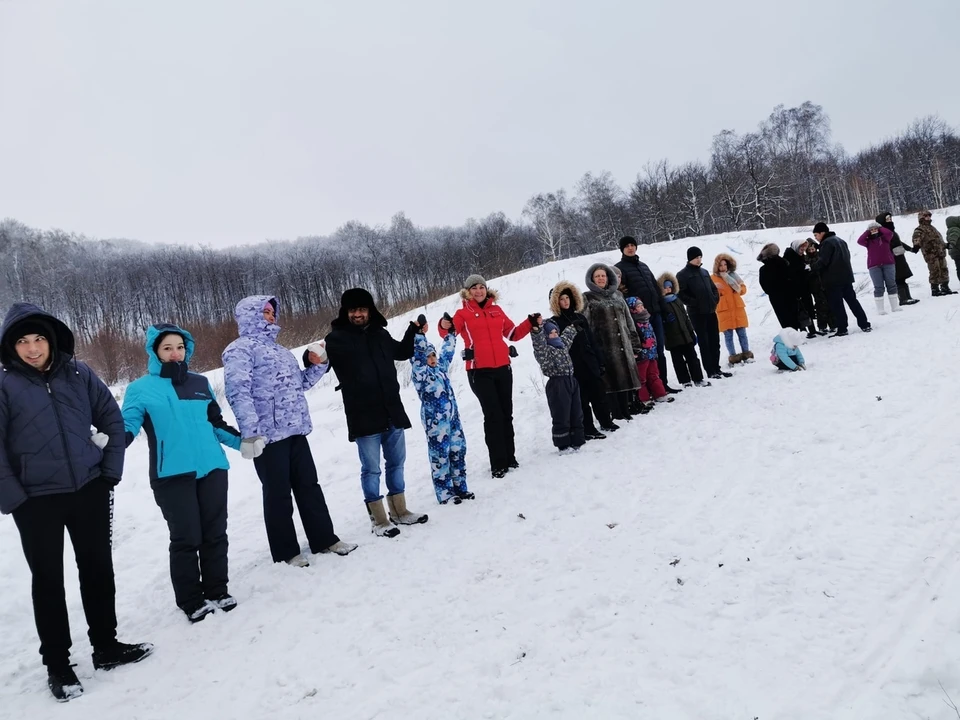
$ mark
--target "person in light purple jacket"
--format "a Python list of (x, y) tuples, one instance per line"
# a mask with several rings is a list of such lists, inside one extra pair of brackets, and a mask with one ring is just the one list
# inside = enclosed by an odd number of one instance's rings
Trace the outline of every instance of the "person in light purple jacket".
[(867, 248), (867, 263), (869, 274), (874, 286), (874, 296), (878, 314), (885, 315), (883, 296), (885, 287), (888, 297), (892, 312), (901, 311), (896, 283), (896, 270), (895, 259), (891, 246), (893, 236), (892, 232), (874, 221), (869, 224), (867, 229), (858, 240), (858, 244)]
[(294, 525), (292, 491), (312, 553), (333, 552), (344, 556), (356, 548), (355, 544), (342, 542), (335, 533), (306, 436), (313, 430), (305, 393), (322, 378), (329, 366), (324, 350), (320, 345), (306, 355), (310, 364), (302, 371), (291, 352), (276, 342), (281, 327), (277, 324), (278, 302), (273, 296), (250, 296), (238, 302), (235, 312), (240, 337), (225, 349), (222, 356), (226, 396), (235, 415), (242, 438), (241, 452), (252, 459), (262, 484), (264, 518), (269, 545), (274, 562), (284, 561), (300, 568), (310, 564), (301, 552)]

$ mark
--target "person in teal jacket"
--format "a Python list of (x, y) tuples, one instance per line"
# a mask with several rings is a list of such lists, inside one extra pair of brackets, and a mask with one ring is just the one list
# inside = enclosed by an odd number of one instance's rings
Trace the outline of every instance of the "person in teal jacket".
[(229, 465), (222, 444), (242, 452), (244, 457), (255, 458), (258, 449), (262, 452), (262, 440), (242, 447), (240, 433), (224, 421), (218, 402), (206, 377), (189, 371), (188, 366), (196, 344), (190, 333), (173, 324), (157, 324), (146, 329), (148, 374), (131, 383), (125, 393), (122, 411), (128, 447), (143, 428), (147, 436), (149, 451), (149, 474), (152, 491), (170, 530), (170, 573), (177, 604), (191, 622), (197, 622), (215, 610), (230, 611), (236, 606), (236, 600), (227, 592), (227, 472)]
[(783, 328), (774, 339), (774, 344), (771, 352), (770, 361), (781, 371), (802, 371), (806, 369), (804, 356), (798, 347), (802, 337), (799, 331), (792, 328)]

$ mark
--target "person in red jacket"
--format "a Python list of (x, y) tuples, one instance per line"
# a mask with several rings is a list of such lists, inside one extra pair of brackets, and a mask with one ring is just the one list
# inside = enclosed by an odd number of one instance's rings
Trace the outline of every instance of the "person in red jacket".
[[(473, 274), (466, 279), (461, 294), (463, 305), (453, 316), (452, 325), (457, 335), (463, 339), (465, 348), (463, 352), (470, 388), (479, 400), (484, 418), (485, 443), (488, 449), (492, 476), (500, 479), (511, 469), (520, 467), (516, 459), (512, 411), (512, 373), (510, 365), (511, 349), (505, 341), (517, 342), (527, 336), (531, 330), (530, 317), (516, 326), (497, 303), (497, 293), (487, 287), (483, 276)], [(443, 319), (439, 328), (441, 337), (445, 337), (451, 326), (451, 321)]]

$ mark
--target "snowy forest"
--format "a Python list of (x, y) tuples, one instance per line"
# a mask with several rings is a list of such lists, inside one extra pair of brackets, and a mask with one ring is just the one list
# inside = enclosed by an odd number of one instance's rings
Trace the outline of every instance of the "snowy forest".
[(830, 120), (822, 107), (808, 102), (793, 108), (777, 107), (754, 131), (741, 133), (725, 129), (713, 137), (708, 161), (674, 165), (666, 159), (645, 164), (630, 187), (621, 188), (608, 172), (586, 172), (571, 193), (564, 189), (538, 194), (528, 201), (521, 218), (511, 219), (499, 211), (456, 227), (419, 227), (401, 211), (385, 226), (370, 226), (353, 219), (331, 234), (224, 249), (146, 244), (128, 239), (92, 239), (74, 231), (33, 229), (9, 218), (0, 222), (0, 294), (5, 305), (20, 300), (32, 301), (65, 320), (78, 336), (78, 356), (91, 364), (109, 384), (138, 376), (144, 369), (143, 327), (158, 321), (178, 322), (193, 331), (200, 342), (192, 366), (199, 372), (219, 366), (221, 349), (237, 335), (232, 311), (239, 298), (256, 293), (277, 294), (281, 308), (282, 340), (291, 347), (322, 335), (336, 312), (342, 290), (359, 284), (370, 289), (384, 309), (393, 312), (411, 308), (450, 293), (472, 271), (492, 278), (549, 261), (616, 247), (620, 236), (630, 234), (643, 244), (723, 232), (870, 219), (882, 209), (897, 213), (960, 203), (960, 134), (936, 116), (917, 120), (909, 128), (852, 156), (831, 142)]

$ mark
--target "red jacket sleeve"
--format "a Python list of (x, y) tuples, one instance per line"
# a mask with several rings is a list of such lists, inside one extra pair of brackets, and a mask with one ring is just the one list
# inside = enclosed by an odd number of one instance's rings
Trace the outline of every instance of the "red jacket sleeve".
[(509, 317), (504, 313), (503, 337), (509, 341), (514, 342), (521, 340), (530, 334), (532, 327), (529, 319), (524, 319), (519, 325), (515, 325)]

